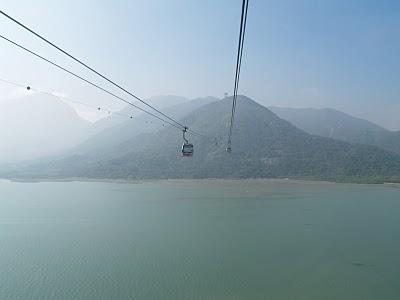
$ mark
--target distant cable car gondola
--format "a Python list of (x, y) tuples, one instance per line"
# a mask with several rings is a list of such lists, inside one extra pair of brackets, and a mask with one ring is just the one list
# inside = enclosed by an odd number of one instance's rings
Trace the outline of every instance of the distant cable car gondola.
[(182, 156), (187, 157), (192, 157), (193, 155), (194, 149), (193, 144), (189, 143), (185, 136), (187, 129), (187, 127), (185, 127), (183, 131), (183, 138), (184, 142), (182, 146)]
[(231, 142), (229, 139), (228, 144), (226, 148), (226, 152), (230, 154), (232, 150), (231, 147)]

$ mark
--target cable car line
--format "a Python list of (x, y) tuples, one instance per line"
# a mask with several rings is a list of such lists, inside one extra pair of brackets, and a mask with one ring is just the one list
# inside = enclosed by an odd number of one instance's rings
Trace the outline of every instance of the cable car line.
[(133, 97), (158, 113), (171, 121), (184, 129), (186, 126), (165, 114), (156, 108), (140, 98), (120, 85), (115, 82), (80, 60), (61, 48), (50, 41), (30, 28), (12, 17), (1, 10), (0, 9), (0, 13), (23, 28), (36, 36), (45, 42), (61, 52), (80, 64), (102, 78), (129, 95)]
[[(178, 129), (179, 131), (183, 129), (177, 125), (162, 118), (144, 109), (125, 99), (96, 84), (69, 70), (46, 58), (36, 53), (17, 43), (7, 38), (0, 34), (0, 38), (1, 38), (10, 43), (31, 54), (64, 71), (77, 78), (110, 95), (129, 105), (130, 105), (141, 111), (154, 117)], [(190, 132), (192, 134), (198, 134), (196, 133)]]
[[(123, 98), (106, 89), (95, 83), (46, 58), (23, 46), (0, 34), (0, 38), (29, 53), (73, 76), (100, 90), (137, 109), (151, 116), (156, 118), (162, 122), (174, 127), (179, 130), (184, 130), (184, 132), (200, 137), (211, 139), (211, 137), (206, 136), (191, 129), (181, 123), (170, 117), (137, 96), (130, 92), (107, 77), (86, 64), (69, 53), (48, 40), (39, 34), (15, 19), (4, 12), (0, 10), (0, 13), (23, 28), (36, 36), (58, 50), (96, 74), (113, 85), (144, 104), (170, 121), (168, 121), (152, 112), (146, 110)], [(30, 89), (29, 85), (28, 87), (23, 87)], [(99, 111), (102, 108), (98, 107)], [(56, 94), (51, 96), (57, 96)], [(84, 105), (83, 103), (79, 103)]]
[[(174, 127), (179, 130), (183, 129), (177, 125), (162, 118), (144, 109), (125, 99), (104, 88), (73, 72), (50, 60), (29, 49), (6, 37), (0, 34), (0, 38), (6, 41), (40, 59), (54, 66), (71, 75), (104, 92), (110, 95), (127, 104), (132, 106), (141, 111), (151, 116), (156, 118), (162, 122), (166, 123)], [(187, 128), (187, 132), (193, 135), (207, 137), (191, 129)], [(182, 127), (185, 128), (186, 126)]]
[(230, 125), (228, 140), (228, 144), (226, 150), (229, 154), (231, 151), (231, 142), (232, 132), (235, 116), (237, 98), (237, 94), (240, 74), (243, 49), (244, 38), (247, 19), (248, 1), (243, 0), (242, 5), (242, 9), (240, 27), (239, 37), (238, 50), (236, 64), (234, 91), (232, 101), (232, 105)]
[(239, 34), (239, 38), (237, 54), (236, 63), (235, 79), (234, 86), (234, 91), (232, 99), (232, 105), (230, 122), (228, 138), (227, 146), (226, 151), (231, 154), (231, 148), (232, 132), (235, 116), (237, 97), (238, 88), (239, 84), (240, 73), (242, 60), (243, 49), (245, 34), (247, 19), (248, 6), (249, 0), (243, 0), (242, 3), (241, 17)]
[[(114, 114), (131, 119), (133, 119), (133, 115), (127, 114), (122, 113), (118, 111), (114, 111), (106, 108), (102, 106), (97, 106), (91, 105), (81, 101), (76, 100), (66, 96), (58, 95), (54, 93), (46, 91), (33, 87), (30, 85), (26, 85), (1, 78), (0, 77), (0, 81), (7, 84), (31, 91), (37, 92), (37, 93), (50, 96), (56, 98), (60, 99), (73, 103), (88, 107), (97, 110), (102, 110), (107, 112), (110, 114)], [(199, 135), (207, 138), (208, 137), (203, 135), (197, 134)], [(163, 127), (164, 125), (164, 120), (163, 123), (161, 123)], [(154, 122), (150, 121), (148, 122), (152, 123)], [(147, 121), (144, 122), (148, 123)]]
[[(101, 110), (106, 111), (110, 114), (114, 114), (131, 119), (133, 119), (132, 115), (125, 114), (118, 111), (113, 111), (105, 108), (101, 106), (96, 106), (88, 104), (84, 102), (78, 101), (69, 97), (59, 95), (36, 88), (35, 88), (30, 85), (26, 85), (18, 83), (2, 78), (0, 78), (0, 82), (1, 82), (24, 89), (53, 97), (55, 98), (64, 100), (69, 102), (74, 103), (91, 108), (95, 110)], [(193, 144), (190, 144), (185, 137), (185, 133), (187, 133), (187, 127), (183, 130), (184, 145), (183, 143), (182, 148), (184, 153), (183, 156), (193, 156)], [(207, 136), (201, 135), (202, 136), (208, 138)], [(151, 120), (150, 123), (154, 123)], [(164, 126), (164, 123), (161, 124)]]
[(107, 109), (102, 106), (96, 106), (92, 105), (73, 99), (69, 97), (58, 95), (57, 94), (41, 90), (37, 88), (35, 88), (30, 85), (25, 85), (7, 80), (3, 78), (0, 78), (1, 82), (21, 88), (36, 92), (41, 94), (46, 95), (60, 99), (73, 103), (88, 107), (97, 110), (102, 110), (107, 112), (110, 114), (114, 114), (132, 119), (134, 115), (130, 115), (122, 113), (118, 111), (113, 111), (109, 109)]
[[(236, 91), (236, 99), (237, 97), (238, 89), (239, 85), (239, 81), (240, 77), (242, 60), (243, 51), (244, 39), (246, 30), (247, 16), (248, 4), (248, 0), (247, 0), (245, 14), (244, 19), (242, 36), (240, 48), (240, 52), (239, 65), (237, 74)], [(236, 100), (235, 102), (235, 111), (236, 109)], [(235, 118), (235, 115), (234, 116)]]

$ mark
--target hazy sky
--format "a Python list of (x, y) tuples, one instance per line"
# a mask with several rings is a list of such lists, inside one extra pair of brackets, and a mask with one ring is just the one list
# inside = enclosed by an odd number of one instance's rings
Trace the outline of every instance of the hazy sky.
[[(241, 77), (240, 92), (265, 105), (300, 107), (333, 107), (360, 117), (364, 117), (390, 128), (400, 129), (400, 1), (368, 0), (339, 1), (317, 0), (298, 0), (286, 1), (250, 0), (247, 32)], [(1, 0), (1, 9), (23, 22), (136, 93), (140, 97), (167, 94), (195, 97), (208, 95), (222, 97), (225, 92), (232, 92), (241, 0), (179, 0), (113, 1), (39, 0), (33, 1)], [(0, 77), (59, 93), (96, 105), (103, 105), (113, 109), (121, 107), (119, 103), (71, 77), (0, 40)], [(0, 15), (0, 33), (101, 83), (103, 82)], [(6, 88), (0, 83), (1, 100), (21, 96), (21, 91)]]

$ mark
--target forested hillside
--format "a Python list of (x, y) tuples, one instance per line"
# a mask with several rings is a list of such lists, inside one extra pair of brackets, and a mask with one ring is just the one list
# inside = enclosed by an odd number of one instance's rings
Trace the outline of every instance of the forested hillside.
[[(228, 155), (225, 151), (226, 134), (228, 129), (231, 99), (226, 99), (205, 105), (185, 115), (181, 121), (207, 137), (191, 137), (195, 147), (195, 154), (193, 158), (184, 158), (179, 155), (182, 142), (181, 132), (172, 127), (162, 127), (156, 132), (139, 132), (121, 141), (113, 141), (111, 154), (105, 153), (94, 147), (85, 152), (72, 154), (61, 159), (31, 165), (8, 174), (9, 177), (37, 177), (54, 178), (75, 177), (127, 179), (154, 178), (240, 178), (264, 177), (271, 178), (296, 178), (359, 182), (400, 181), (400, 156), (373, 146), (357, 145), (322, 137), (311, 135), (297, 128), (288, 122), (281, 119), (268, 109), (241, 95), (238, 99), (237, 112), (233, 136), (232, 153)], [(216, 139), (219, 145), (214, 145)]]

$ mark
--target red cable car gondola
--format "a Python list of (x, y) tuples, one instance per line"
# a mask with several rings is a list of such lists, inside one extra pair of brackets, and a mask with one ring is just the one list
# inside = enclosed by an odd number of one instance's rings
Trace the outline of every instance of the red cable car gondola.
[(193, 155), (194, 149), (193, 144), (189, 143), (185, 136), (187, 129), (187, 127), (185, 127), (183, 131), (183, 137), (184, 143), (183, 143), (181, 151), (182, 151), (182, 156), (187, 157), (192, 157)]

